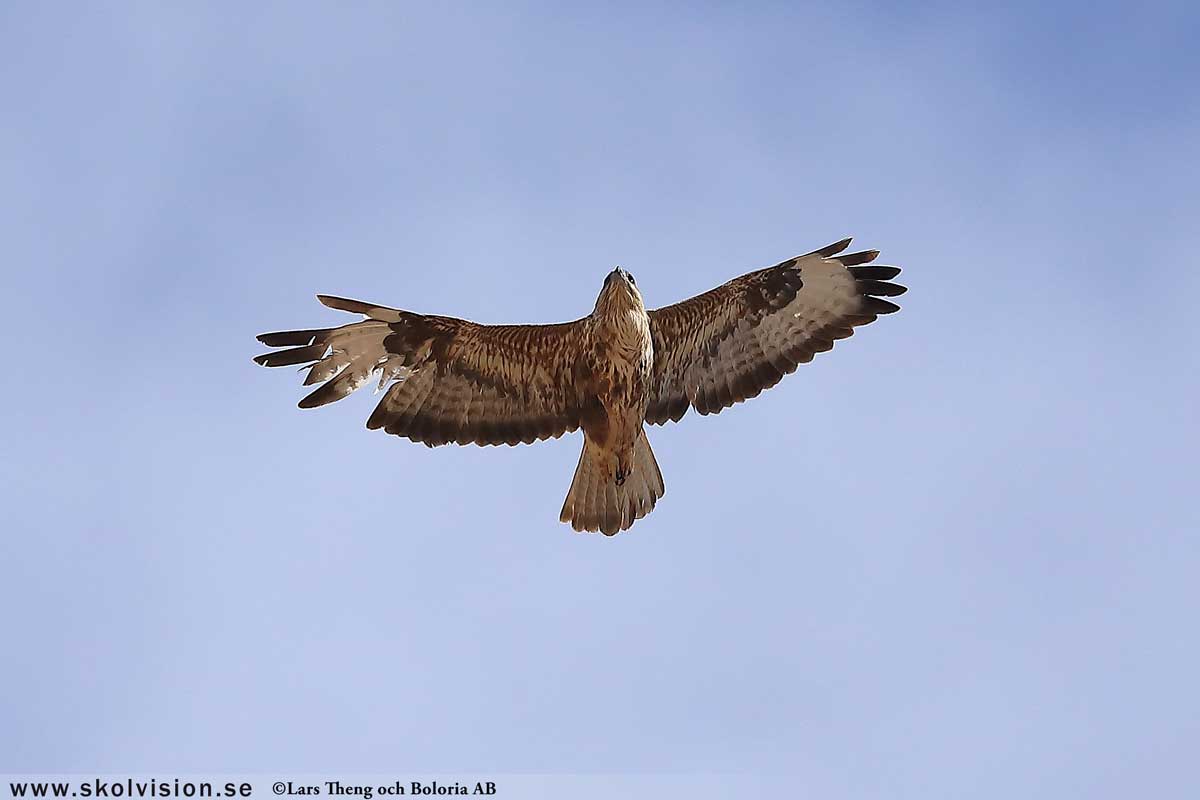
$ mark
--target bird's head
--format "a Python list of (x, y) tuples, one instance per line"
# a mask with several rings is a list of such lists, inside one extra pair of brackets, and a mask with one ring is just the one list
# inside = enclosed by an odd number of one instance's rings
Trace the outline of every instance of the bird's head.
[(606, 277), (596, 303), (596, 313), (605, 314), (613, 314), (628, 310), (644, 310), (643, 300), (632, 275), (618, 266), (611, 272)]

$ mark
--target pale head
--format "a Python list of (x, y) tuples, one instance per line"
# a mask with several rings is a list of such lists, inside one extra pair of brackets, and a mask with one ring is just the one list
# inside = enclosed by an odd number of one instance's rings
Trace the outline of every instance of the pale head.
[(596, 302), (595, 313), (609, 315), (628, 310), (639, 310), (644, 311), (643, 301), (633, 276), (627, 271), (618, 267), (608, 274)]

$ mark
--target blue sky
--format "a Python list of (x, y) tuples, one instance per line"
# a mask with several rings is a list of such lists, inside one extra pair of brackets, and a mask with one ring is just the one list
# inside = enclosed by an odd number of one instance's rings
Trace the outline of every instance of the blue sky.
[[(1200, 516), (1195, 502), (1197, 351), (1200, 16), (1190, 4), (1044, 5), (643, 6), (318, 4), (23, 4), (0, 10), (0, 212), (10, 364), (0, 405), (7, 427), (1, 470), (7, 533), (1, 540), (0, 771), (733, 772), (780, 775), (778, 786), (823, 797), (1174, 796), (1197, 784)], [(586, 314), (613, 264), (630, 269), (651, 306), (667, 304), (849, 234), (905, 269), (904, 311), (866, 328), (748, 405), (649, 431), (668, 489), (653, 515), (616, 539), (577, 536), (556, 520), (581, 445), (577, 436), (528, 448), (426, 448), (364, 429), (371, 397), (301, 413), (299, 377), (253, 366), (259, 331), (349, 322), (312, 299), (325, 292), (489, 322), (558, 321)]]

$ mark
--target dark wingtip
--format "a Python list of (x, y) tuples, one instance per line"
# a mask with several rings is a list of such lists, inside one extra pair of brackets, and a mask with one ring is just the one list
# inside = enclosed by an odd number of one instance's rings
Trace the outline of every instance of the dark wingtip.
[(868, 280), (860, 280), (858, 283), (860, 293), (867, 295), (872, 295), (886, 297), (893, 297), (903, 295), (907, 290), (905, 286), (884, 281)]
[(879, 256), (880, 250), (868, 250), (855, 253), (837, 256), (836, 260), (840, 262), (843, 266), (848, 267), (869, 263)]
[(893, 266), (875, 265), (859, 266), (849, 267), (849, 272), (858, 280), (890, 280), (896, 277), (901, 273), (901, 269)]
[(311, 345), (303, 346), (264, 354), (255, 358), (256, 362), (264, 366), (273, 367), (288, 366), (318, 361), (323, 357), (328, 348), (323, 342)]
[(848, 237), (839, 241), (814, 251), (812, 254), (819, 255), (827, 258), (837, 254), (843, 251), (849, 246), (852, 241), (852, 237)]
[(273, 347), (296, 346), (305, 346), (316, 343), (318, 337), (328, 333), (328, 329), (310, 329), (306, 330), (279, 331), (260, 334), (256, 338), (260, 343)]
[[(863, 299), (862, 312), (873, 319), (877, 316), (893, 313), (901, 309), (895, 304), (879, 298), (883, 297), (897, 297), (907, 292), (907, 286), (888, 282), (899, 275), (902, 270), (893, 266), (875, 265), (859, 266), (863, 261), (855, 260), (860, 254), (854, 254), (848, 257), (839, 257), (838, 260), (847, 265), (847, 269), (856, 280), (856, 285)], [(851, 267), (847, 262), (855, 265)]]
[(332, 309), (341, 311), (369, 316), (380, 307), (373, 304), (342, 297), (322, 294), (317, 294), (316, 297), (320, 303)]
[(325, 386), (322, 386), (317, 390), (307, 395), (298, 402), (297, 407), (303, 409), (309, 409), (318, 407), (328, 402), (316, 394)]
[(900, 310), (899, 306), (888, 301), (866, 294), (863, 298), (863, 308), (868, 314), (884, 315), (894, 313)]

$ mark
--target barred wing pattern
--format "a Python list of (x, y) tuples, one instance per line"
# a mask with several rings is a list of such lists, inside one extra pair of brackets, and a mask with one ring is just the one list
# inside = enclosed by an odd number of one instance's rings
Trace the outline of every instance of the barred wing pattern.
[(366, 320), (337, 328), (266, 333), (257, 338), (268, 346), (290, 348), (261, 355), (254, 360), (264, 366), (309, 365), (304, 384), (323, 383), (298, 404), (304, 409), (339, 400), (378, 375), (380, 388), (391, 383), (366, 425), (433, 446), (448, 444), (511, 445), (558, 437), (579, 427), (580, 402), (572, 381), (573, 355), (578, 349), (582, 321), (552, 325), (483, 325), (455, 318), (419, 314), (321, 294), (317, 299), (331, 308), (365, 315)]
[(846, 239), (816, 251), (740, 277), (710, 291), (680, 303), (649, 312), (654, 351), (654, 370), (646, 421), (655, 424), (677, 421), (691, 408), (706, 416), (762, 393), (818, 353), (830, 350), (836, 340), (851, 336), (854, 328), (874, 321), (878, 316), (895, 312), (900, 307), (880, 298), (902, 295), (907, 288), (887, 281), (901, 273), (897, 267), (872, 265), (879, 252), (872, 250), (839, 256), (852, 240)]

